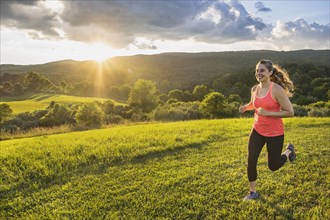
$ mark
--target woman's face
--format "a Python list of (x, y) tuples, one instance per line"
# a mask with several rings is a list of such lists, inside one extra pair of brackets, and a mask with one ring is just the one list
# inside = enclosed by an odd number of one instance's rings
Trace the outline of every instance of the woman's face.
[(256, 68), (255, 76), (258, 82), (263, 82), (269, 79), (272, 72), (268, 70), (264, 64), (258, 64)]

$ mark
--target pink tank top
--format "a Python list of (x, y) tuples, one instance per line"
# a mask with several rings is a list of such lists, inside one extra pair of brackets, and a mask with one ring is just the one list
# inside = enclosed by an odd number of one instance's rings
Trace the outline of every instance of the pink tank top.
[(275, 101), (271, 95), (272, 92), (273, 82), (271, 82), (270, 87), (268, 91), (264, 97), (258, 97), (257, 94), (258, 90), (258, 86), (253, 96), (253, 105), (255, 109), (254, 118), (254, 123), (253, 128), (260, 134), (264, 136), (269, 137), (279, 136), (284, 134), (284, 128), (282, 120), (282, 118), (258, 115), (257, 108), (261, 107), (267, 111), (276, 112), (280, 111), (280, 105), (276, 100)]

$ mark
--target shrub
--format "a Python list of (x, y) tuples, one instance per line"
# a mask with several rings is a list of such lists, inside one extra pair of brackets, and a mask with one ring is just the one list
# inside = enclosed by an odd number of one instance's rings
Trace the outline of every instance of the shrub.
[(173, 103), (176, 103), (180, 101), (178, 100), (173, 98), (169, 98), (171, 99), (167, 100), (166, 104), (169, 105)]
[(5, 120), (9, 118), (13, 111), (12, 110), (8, 104), (2, 103), (4, 104), (0, 104), (0, 123), (4, 122)]
[(56, 104), (52, 107), (50, 107), (47, 114), (41, 118), (40, 119), (40, 125), (50, 127), (57, 126), (65, 124), (73, 124), (75, 123), (75, 119), (72, 116), (72, 111), (68, 106), (57, 104)]
[(199, 106), (198, 102), (176, 102), (174, 103), (166, 104), (163, 106), (158, 106), (154, 112), (154, 116), (155, 120), (174, 121), (186, 120), (201, 119), (203, 115), (202, 114), (199, 108)]
[(118, 124), (122, 122), (124, 120), (123, 117), (122, 117), (119, 115), (106, 115), (104, 119), (104, 122), (107, 124)]
[(326, 102), (322, 101), (319, 101), (308, 105), (308, 107), (315, 108), (330, 108), (330, 101)]
[(79, 107), (76, 114), (76, 120), (78, 124), (89, 127), (97, 127), (101, 126), (102, 123), (104, 118), (104, 114), (100, 107), (95, 103), (85, 103)]
[(330, 112), (329, 108), (313, 108), (308, 112), (308, 116), (313, 117), (328, 117), (330, 116)]
[(27, 112), (21, 113), (9, 120), (4, 123), (6, 125), (15, 125), (21, 129), (24, 130), (37, 127), (40, 125), (40, 119), (45, 116), (48, 112), (48, 110), (36, 110), (32, 112)]
[(308, 114), (308, 109), (306, 107), (295, 104), (293, 104), (294, 115), (300, 117), (307, 116)]

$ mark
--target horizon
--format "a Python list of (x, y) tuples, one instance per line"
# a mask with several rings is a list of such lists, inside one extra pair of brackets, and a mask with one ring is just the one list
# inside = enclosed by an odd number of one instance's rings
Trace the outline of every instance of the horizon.
[(101, 61), (89, 59), (83, 60), (68, 59), (56, 60), (51, 61), (43, 63), (27, 64), (16, 64), (8, 63), (0, 64), (0, 66), (3, 65), (7, 65), (26, 66), (39, 65), (43, 65), (51, 63), (68, 61), (79, 62), (83, 62), (92, 61), (98, 63), (102, 63), (107, 61), (113, 58), (119, 57), (123, 57), (142, 56), (151, 56), (155, 55), (172, 54), (193, 54), (212, 53), (221, 53), (240, 52), (244, 52), (263, 51), (282, 52), (286, 52), (305, 51), (326, 51), (326, 50), (330, 51), (330, 49), (306, 49), (290, 50), (286, 51), (282, 50), (267, 50), (261, 49), (259, 50), (247, 50), (227, 51), (215, 51), (195, 52), (168, 52), (153, 54), (135, 54), (131, 55), (115, 56), (106, 59)]
[(314, 50), (329, 50), (330, 41), (329, 36), (330, 24), (329, 10), (330, 2), (322, 0), (309, 2), (300, 0), (294, 1), (252, 1), (224, 0), (204, 2), (194, 0), (165, 2), (161, 1), (141, 1), (137, 3), (128, 1), (109, 2), (105, 1), (37, 1), (29, 2), (4, 0), (0, 2), (1, 6), (1, 65), (36, 65), (64, 60), (85, 61), (90, 60), (101, 61), (115, 57), (141, 55), (152, 55), (168, 53), (196, 53), (264, 50), (279, 51)]

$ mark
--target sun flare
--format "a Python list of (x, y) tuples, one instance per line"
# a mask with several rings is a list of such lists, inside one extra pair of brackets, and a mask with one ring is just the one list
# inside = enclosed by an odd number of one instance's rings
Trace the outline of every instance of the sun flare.
[(102, 43), (95, 43), (90, 45), (90, 48), (88, 52), (90, 55), (92, 60), (94, 60), (98, 62), (102, 62), (107, 59), (112, 57), (115, 56), (115, 55), (112, 48)]

